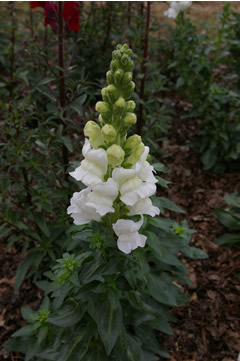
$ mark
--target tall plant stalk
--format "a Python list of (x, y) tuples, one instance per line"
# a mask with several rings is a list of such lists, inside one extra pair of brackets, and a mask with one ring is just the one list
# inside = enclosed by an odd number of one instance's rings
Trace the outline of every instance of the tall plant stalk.
[(9, 89), (10, 97), (12, 97), (13, 89), (14, 67), (15, 63), (15, 44), (16, 40), (15, 31), (16, 27), (15, 20), (16, 22), (15, 15), (15, 6), (14, 1), (9, 1), (8, 3), (10, 15), (11, 17), (11, 41), (10, 60), (10, 84)]
[[(140, 100), (143, 101), (144, 99), (144, 94), (146, 75), (147, 72), (146, 65), (148, 54), (148, 37), (149, 33), (150, 17), (150, 10), (151, 2), (149, 1), (148, 0), (147, 5), (145, 23), (145, 30), (143, 42), (143, 57), (141, 65), (141, 71), (142, 77), (140, 85)], [(143, 106), (142, 101), (139, 105), (138, 116), (137, 128), (137, 132), (140, 136), (142, 134), (143, 112)]]
[[(64, 108), (66, 104), (65, 89), (64, 67), (64, 52), (63, 31), (63, 24), (64, 26), (63, 17), (63, 10), (64, 2), (58, 2), (58, 54), (59, 76), (59, 103), (61, 108)], [(65, 179), (66, 181), (68, 177), (67, 172), (67, 167), (69, 162), (68, 151), (68, 150), (64, 144), (62, 147), (62, 157), (64, 168)], [(65, 126), (63, 129), (63, 133), (65, 133)]]

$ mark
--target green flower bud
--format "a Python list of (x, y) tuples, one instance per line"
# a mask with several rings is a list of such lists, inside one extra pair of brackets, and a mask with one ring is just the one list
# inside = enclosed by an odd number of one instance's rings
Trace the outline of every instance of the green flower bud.
[(135, 134), (131, 136), (126, 140), (126, 141), (124, 145), (124, 149), (127, 149), (132, 150), (141, 143), (141, 136), (140, 136), (136, 134)]
[(118, 97), (118, 91), (115, 85), (114, 84), (110, 84), (106, 89), (107, 89), (109, 101), (112, 103), (114, 103)]
[(122, 84), (124, 88), (126, 88), (132, 80), (132, 72), (126, 72), (123, 77), (123, 79)]
[(124, 159), (125, 153), (121, 147), (118, 145), (114, 144), (108, 148), (106, 152), (107, 152), (107, 156), (109, 164), (113, 167), (117, 167), (121, 165)]
[(131, 112), (127, 113), (126, 114), (123, 120), (125, 124), (125, 125), (130, 126), (133, 124), (136, 124), (137, 118), (135, 114), (133, 113), (129, 113)]
[(127, 102), (127, 109), (126, 107), (127, 111), (128, 112), (133, 112), (134, 108), (135, 110), (136, 105), (134, 101), (131, 100)]
[(124, 74), (124, 71), (122, 69), (118, 69), (115, 73), (114, 75), (114, 79), (115, 83), (117, 86), (121, 85)]
[(109, 113), (110, 109), (108, 103), (99, 101), (99, 102), (96, 103), (96, 111), (102, 114), (104, 114)]
[[(118, 44), (117, 47), (118, 50), (122, 49), (123, 46), (120, 44)], [(126, 43), (125, 45), (127, 45)]]
[(116, 71), (119, 67), (120, 66), (118, 60), (114, 59), (113, 61), (112, 59), (110, 66), (112, 71)]
[(117, 101), (116, 100), (115, 105), (118, 109), (119, 108), (123, 109), (125, 107), (126, 103), (125, 99), (123, 97), (119, 97)]
[(114, 75), (112, 71), (110, 69), (106, 74), (107, 82), (108, 84), (112, 84), (114, 80), (113, 75)]
[(142, 142), (136, 146), (131, 154), (127, 159), (125, 163), (127, 164), (134, 165), (140, 160), (141, 156), (143, 153), (145, 149), (145, 147), (143, 143)]
[(104, 144), (104, 140), (100, 129), (99, 125), (93, 121), (88, 121), (84, 128), (84, 135), (87, 137), (89, 137), (89, 141), (92, 147), (95, 148), (95, 149)]
[(124, 98), (128, 99), (131, 95), (135, 87), (135, 83), (132, 81), (131, 81), (128, 86), (124, 89), (123, 94)]
[(105, 122), (101, 114), (100, 114), (98, 118), (99, 122), (103, 128), (103, 125), (104, 127)]
[(108, 93), (107, 88), (103, 88), (101, 91), (102, 99), (103, 97), (104, 102), (108, 102)]
[(112, 125), (108, 124), (105, 124), (102, 129), (102, 133), (104, 140), (108, 143), (112, 143), (115, 138), (117, 134), (116, 130), (115, 129)]

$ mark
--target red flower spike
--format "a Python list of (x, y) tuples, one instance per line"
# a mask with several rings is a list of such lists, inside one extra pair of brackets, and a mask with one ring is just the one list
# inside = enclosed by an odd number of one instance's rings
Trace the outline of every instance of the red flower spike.
[(46, 3), (45, 1), (44, 14), (45, 20), (44, 25), (45, 27), (49, 24), (56, 33), (57, 27), (57, 14), (58, 8), (57, 4), (53, 3), (54, 2), (47, 1)]
[(80, 23), (79, 25), (80, 18), (79, 13), (80, 15), (80, 5), (78, 2), (74, 1), (65, 1), (63, 12), (63, 16), (66, 24), (69, 31), (78, 31), (80, 28)]

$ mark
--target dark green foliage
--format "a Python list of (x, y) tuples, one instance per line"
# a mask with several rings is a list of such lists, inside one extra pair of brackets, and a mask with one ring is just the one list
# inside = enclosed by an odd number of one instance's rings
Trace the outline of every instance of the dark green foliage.
[[(65, 254), (53, 271), (45, 274), (48, 279), (49, 288), (55, 288), (51, 295), (52, 300), (47, 320), (40, 311), (36, 314), (25, 307), (22, 312), (24, 317), (28, 322), (34, 319), (32, 326), (25, 326), (14, 334), (14, 338), (5, 346), (11, 349), (19, 350), (19, 337), (27, 337), (24, 353), (31, 354), (27, 350), (29, 342), (33, 345), (31, 349), (37, 360), (87, 360), (97, 357), (101, 360), (157, 360), (156, 356), (169, 357), (168, 353), (160, 346), (152, 330), (153, 328), (168, 334), (173, 333), (168, 322), (173, 322), (174, 318), (168, 310), (168, 306), (174, 306), (184, 304), (188, 300), (182, 290), (181, 283), (189, 283), (187, 276), (188, 269), (175, 255), (181, 252), (191, 257), (203, 258), (207, 256), (201, 250), (195, 250), (188, 245), (192, 232), (187, 227), (186, 223), (178, 225), (173, 221), (162, 218), (154, 219), (149, 217), (143, 231), (148, 237), (146, 249), (137, 249), (131, 256), (120, 253), (116, 246), (116, 241), (103, 226), (95, 223), (93, 228), (89, 227), (78, 226), (79, 230), (74, 236), (78, 241), (73, 254)], [(98, 247), (94, 240), (98, 237)], [(42, 341), (38, 341), (43, 332)], [(63, 296), (59, 303), (59, 295)], [(44, 321), (39, 322), (39, 318)]]
[(240, 244), (240, 195), (236, 193), (232, 193), (223, 197), (224, 201), (225, 200), (229, 207), (224, 209), (220, 208), (215, 209), (215, 214), (221, 223), (227, 228), (228, 228), (229, 232), (224, 234), (218, 238), (217, 237), (216, 243), (221, 246), (225, 246), (230, 247)]

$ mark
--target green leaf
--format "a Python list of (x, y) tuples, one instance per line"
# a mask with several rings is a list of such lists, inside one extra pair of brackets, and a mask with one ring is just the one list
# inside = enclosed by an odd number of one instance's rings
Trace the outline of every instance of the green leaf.
[(158, 184), (163, 187), (166, 188), (168, 188), (168, 184), (171, 184), (172, 182), (166, 180), (158, 176), (156, 176), (154, 177), (158, 180)]
[(73, 147), (70, 137), (66, 136), (62, 136), (61, 138), (63, 143), (67, 149), (71, 152), (73, 151)]
[(147, 245), (151, 248), (153, 256), (157, 258), (160, 261), (164, 263), (176, 266), (182, 266), (182, 262), (166, 247), (159, 237), (157, 237), (155, 233), (151, 232), (146, 232), (147, 240)]
[(26, 336), (30, 336), (35, 334), (36, 332), (36, 326), (34, 325), (28, 325), (26, 326), (25, 326), (18, 330), (12, 334), (12, 337)]
[(67, 327), (72, 326), (81, 320), (86, 310), (86, 304), (84, 305), (81, 303), (76, 303), (71, 302), (66, 304), (54, 315), (48, 318), (48, 321), (53, 324), (60, 327)]
[(207, 170), (213, 167), (215, 164), (217, 160), (216, 149), (209, 149), (203, 153), (201, 157), (201, 159), (204, 165), (204, 170)]
[(154, 299), (163, 304), (172, 306), (176, 306), (181, 305), (188, 301), (188, 297), (181, 291), (179, 287), (175, 286), (172, 282), (172, 278), (165, 273), (162, 273), (162, 274), (158, 276), (154, 274), (149, 274), (148, 279), (148, 288), (150, 293)]
[(176, 84), (176, 88), (178, 88), (184, 85), (185, 83), (185, 79), (183, 77), (179, 77), (177, 80)]
[(236, 234), (226, 233), (215, 240), (215, 243), (220, 246), (232, 247), (236, 245), (240, 244), (240, 234)]
[(182, 209), (173, 202), (170, 200), (166, 198), (162, 197), (156, 197), (156, 204), (160, 209), (163, 213), (163, 210), (164, 208), (174, 212), (183, 213), (185, 213), (183, 209)]
[(66, 339), (66, 344), (60, 350), (59, 355), (57, 360), (60, 361), (78, 361), (82, 360), (88, 349), (88, 346), (91, 340), (91, 333), (90, 335), (87, 329), (79, 329), (75, 334), (71, 335), (71, 339), (67, 340)]
[(16, 293), (19, 289), (22, 283), (25, 278), (27, 272), (29, 268), (36, 260), (36, 253), (30, 253), (32, 254), (28, 254), (26, 257), (17, 268), (16, 277), (14, 285), (14, 289)]
[(217, 208), (216, 210), (215, 208), (215, 213), (220, 222), (225, 226), (230, 229), (235, 229), (239, 227), (240, 229), (240, 224), (239, 220), (232, 216), (230, 212), (229, 211)]
[(113, 305), (107, 298), (102, 305), (99, 310), (99, 317), (97, 323), (99, 333), (105, 347), (106, 352), (108, 356), (109, 356), (116, 342), (122, 327), (122, 309), (120, 304), (116, 298), (115, 303), (118, 307), (113, 307)]

